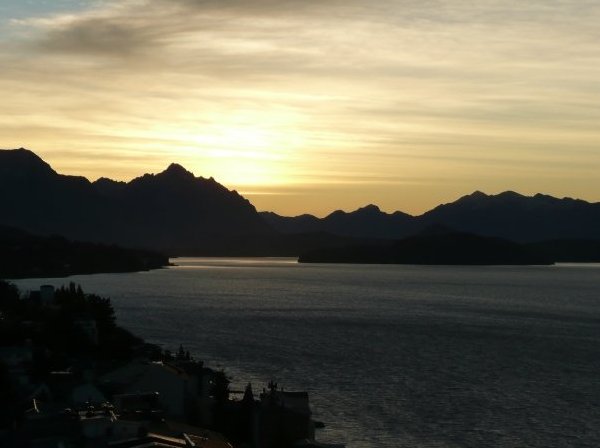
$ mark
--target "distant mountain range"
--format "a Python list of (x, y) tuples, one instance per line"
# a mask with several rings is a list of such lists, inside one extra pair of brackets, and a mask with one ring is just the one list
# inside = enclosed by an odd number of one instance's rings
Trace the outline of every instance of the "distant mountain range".
[(434, 225), (441, 225), (457, 231), (485, 236), (502, 238), (518, 242), (530, 242), (559, 239), (583, 239), (600, 240), (600, 203), (591, 203), (581, 200), (566, 198), (560, 199), (540, 194), (530, 197), (508, 191), (497, 195), (488, 195), (478, 192), (465, 196), (452, 203), (441, 205), (420, 216), (413, 216), (400, 212), (390, 214), (383, 212), (376, 206), (370, 205), (352, 212), (336, 211), (325, 217), (320, 219), (311, 215), (303, 215), (295, 217), (285, 217), (269, 212), (261, 213), (264, 219), (276, 229), (287, 234), (319, 231), (347, 237), (398, 239), (417, 234)]
[(368, 205), (353, 212), (336, 211), (323, 218), (318, 218), (312, 215), (306, 214), (295, 217), (284, 217), (272, 212), (260, 212), (261, 216), (274, 228), (283, 233), (288, 234), (314, 232), (324, 232), (336, 235), (357, 238), (396, 239), (413, 234), (419, 230), (420, 226), (413, 216), (399, 211), (391, 214), (383, 212), (375, 205)]
[[(549, 240), (579, 239), (579, 250), (587, 244), (581, 240), (600, 240), (600, 204), (567, 198), (559, 199), (539, 194), (530, 198), (510, 191), (493, 196), (477, 192), (447, 204), (441, 205), (420, 216), (397, 212), (389, 214), (372, 205), (350, 212), (337, 211), (324, 218), (308, 215), (285, 217), (269, 212), (258, 213), (252, 204), (236, 192), (229, 190), (211, 178), (196, 177), (179, 165), (173, 164), (161, 173), (144, 175), (129, 182), (119, 182), (105, 178), (92, 182), (84, 178), (59, 174), (33, 152), (22, 149), (0, 151), (0, 224), (18, 228), (39, 235), (61, 235), (69, 239), (157, 250), (173, 255), (284, 255), (297, 256), (309, 250), (354, 245), (380, 244), (376, 241), (403, 239), (439, 225), (457, 232), (504, 239), (522, 243)], [(556, 243), (555, 247), (566, 250), (565, 243)]]

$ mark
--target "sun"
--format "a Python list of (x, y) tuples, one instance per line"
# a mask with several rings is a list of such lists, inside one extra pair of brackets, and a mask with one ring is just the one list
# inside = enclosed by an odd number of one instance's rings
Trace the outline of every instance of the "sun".
[(231, 188), (241, 188), (261, 186), (288, 185), (297, 169), (297, 161), (308, 145), (308, 136), (303, 130), (301, 117), (284, 111), (272, 111), (253, 109), (251, 111), (209, 114), (188, 112), (180, 115), (175, 119), (164, 122), (154, 128), (140, 131), (145, 140), (154, 142), (153, 146), (159, 158), (180, 163), (198, 176), (215, 178), (219, 182)]
[(239, 187), (266, 185), (286, 184), (291, 168), (289, 163), (290, 155), (299, 149), (298, 139), (289, 138), (290, 130), (271, 126), (230, 123), (223, 123), (206, 127), (193, 133), (179, 134), (178, 138), (181, 143), (185, 142), (183, 149), (180, 145), (178, 151), (184, 150), (185, 154), (183, 158), (189, 161), (190, 167), (205, 176), (208, 175), (227, 185)]

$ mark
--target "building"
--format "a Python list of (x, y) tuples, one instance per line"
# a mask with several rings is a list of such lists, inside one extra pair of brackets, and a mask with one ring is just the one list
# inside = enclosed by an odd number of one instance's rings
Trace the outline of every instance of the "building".
[(213, 421), (214, 393), (217, 373), (210, 369), (203, 367), (202, 363), (190, 361), (156, 362), (149, 362), (136, 360), (114, 371), (104, 375), (100, 379), (102, 387), (111, 391), (116, 396), (139, 395), (157, 393), (158, 403), (166, 416), (204, 426), (211, 426)]
[(260, 401), (257, 410), (259, 416), (255, 420), (255, 444), (263, 448), (290, 447), (299, 442), (307, 440), (314, 441), (315, 435), (315, 429), (309, 404), (309, 397), (307, 392), (290, 392), (278, 389), (277, 383), (270, 382), (268, 390), (264, 389), (260, 396)]

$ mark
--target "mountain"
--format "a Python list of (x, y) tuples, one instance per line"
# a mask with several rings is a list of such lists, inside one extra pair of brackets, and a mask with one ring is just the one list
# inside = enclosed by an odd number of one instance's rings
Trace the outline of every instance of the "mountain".
[(298, 260), (303, 263), (350, 263), (373, 264), (406, 264), (429, 265), (526, 265), (553, 264), (552, 259), (524, 245), (499, 238), (492, 238), (463, 233), (428, 232), (424, 234), (410, 237), (386, 244), (368, 245), (356, 245), (339, 248), (320, 249), (303, 253)]
[(307, 214), (291, 217), (281, 216), (276, 213), (267, 211), (259, 212), (259, 214), (267, 223), (280, 232), (284, 234), (297, 234), (309, 232), (318, 232), (322, 227), (322, 220), (312, 215)]
[(152, 249), (173, 255), (275, 255), (296, 256), (308, 250), (362, 244), (369, 245), (388, 240), (398, 240), (431, 229), (451, 228), (455, 232), (498, 238), (524, 243), (551, 240), (578, 240), (547, 246), (546, 250), (561, 257), (595, 257), (596, 252), (585, 249), (586, 241), (600, 241), (600, 204), (567, 198), (560, 199), (540, 194), (530, 197), (511, 192), (492, 195), (476, 192), (417, 216), (412, 216), (402, 212), (386, 213), (373, 204), (351, 212), (336, 211), (322, 219), (309, 215), (285, 217), (269, 212), (258, 213), (252, 204), (235, 191), (231, 191), (211, 178), (197, 177), (178, 164), (172, 164), (159, 174), (146, 174), (129, 182), (119, 182), (103, 177), (92, 183), (83, 177), (61, 175), (31, 151), (21, 148), (16, 150), (0, 150), (0, 225), (20, 228), (37, 235), (61, 235), (70, 240), (119, 245), (124, 247)]
[(126, 183), (103, 178), (93, 183), (82, 177), (60, 175), (31, 151), (21, 148), (16, 150), (0, 150), (0, 224), (19, 228), (38, 235), (61, 235), (69, 239), (121, 245), (127, 247), (145, 247), (177, 254), (190, 248), (210, 247), (217, 251), (220, 244), (232, 237), (237, 238), (267, 237), (277, 234), (258, 214), (252, 204), (236, 192), (229, 190), (212, 179), (196, 177), (179, 165), (173, 164), (161, 173), (144, 175)]
[(413, 216), (400, 212), (389, 214), (382, 211), (375, 205), (368, 205), (352, 212), (336, 211), (321, 219), (311, 215), (303, 215), (295, 217), (284, 217), (271, 212), (260, 212), (263, 219), (273, 227), (283, 233), (289, 234), (309, 232), (324, 232), (341, 236), (359, 238), (392, 239), (398, 239), (414, 233), (420, 228)]
[(477, 192), (463, 197), (454, 202), (441, 205), (420, 216), (413, 216), (400, 212), (390, 214), (382, 212), (375, 206), (371, 205), (349, 213), (337, 211), (321, 219), (308, 215), (297, 217), (284, 217), (271, 213), (261, 213), (263, 219), (276, 229), (285, 233), (293, 233), (319, 230), (338, 235), (367, 238), (398, 239), (417, 234), (425, 229), (437, 225), (451, 228), (457, 231), (485, 236), (502, 238), (518, 242), (531, 242), (559, 239), (600, 240), (600, 203), (591, 203), (581, 200), (566, 198), (560, 199), (540, 194), (531, 197), (509, 191), (496, 195), (488, 195), (481, 192)]
[(0, 225), (0, 278), (45, 277), (61, 277), (69, 275), (114, 272), (131, 272), (158, 268), (168, 265), (169, 261), (167, 257), (158, 253), (142, 250), (124, 249), (116, 246), (89, 243), (73, 242), (57, 236), (42, 237), (32, 235), (24, 231)]
[(419, 221), (424, 224), (440, 223), (455, 229), (476, 234), (499, 237), (521, 242), (529, 242), (556, 239), (600, 239), (600, 203), (589, 203), (585, 201), (568, 198), (560, 199), (538, 193), (533, 198), (509, 191), (495, 195), (488, 195), (478, 192), (463, 197), (452, 203), (439, 206), (419, 217)]

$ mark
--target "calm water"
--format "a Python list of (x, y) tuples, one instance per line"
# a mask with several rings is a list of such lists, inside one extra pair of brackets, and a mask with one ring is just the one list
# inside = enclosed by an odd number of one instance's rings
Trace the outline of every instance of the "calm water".
[[(88, 291), (111, 297), (121, 324), (148, 340), (176, 350), (180, 343), (212, 367), (224, 367), (239, 389), (252, 380), (256, 392), (272, 377), (286, 389), (309, 390), (315, 417), (328, 425), (317, 434), (321, 440), (345, 442), (351, 447), (599, 447), (600, 438), (600, 265), (540, 267), (443, 267), (327, 265), (299, 265), (288, 259), (177, 259), (178, 267), (145, 273), (83, 276), (72, 277)], [(37, 288), (41, 283), (64, 284), (64, 279), (16, 281), (23, 290)]]

